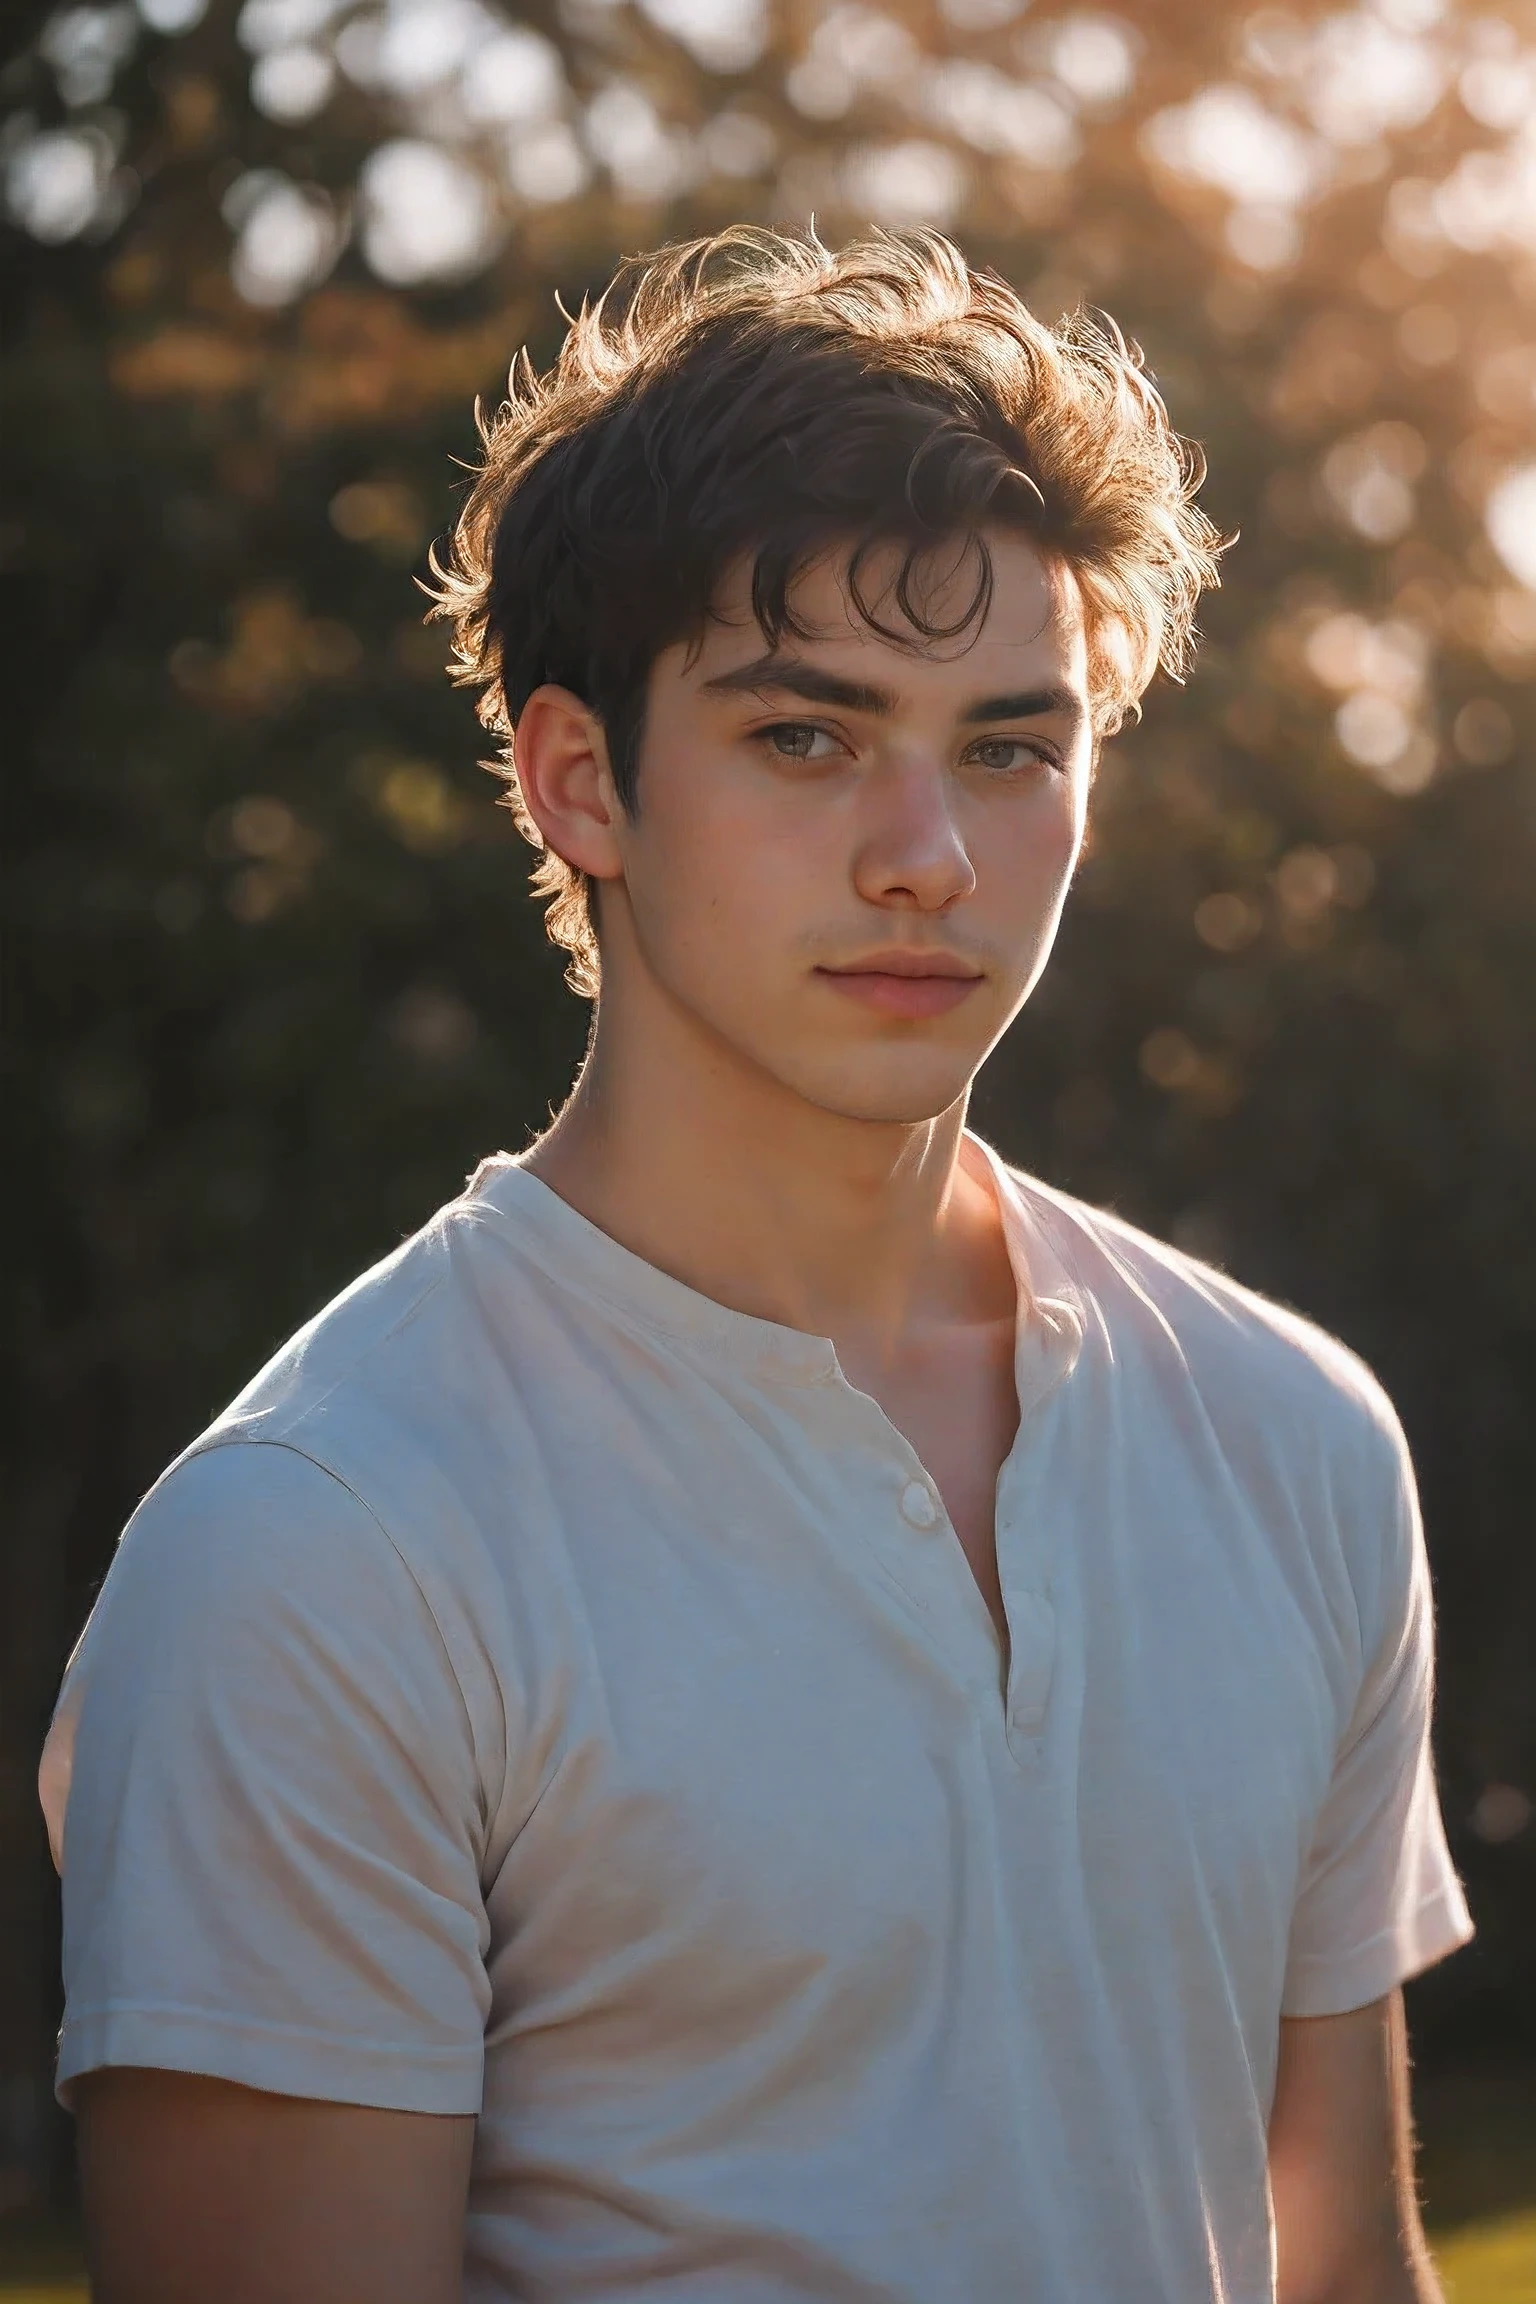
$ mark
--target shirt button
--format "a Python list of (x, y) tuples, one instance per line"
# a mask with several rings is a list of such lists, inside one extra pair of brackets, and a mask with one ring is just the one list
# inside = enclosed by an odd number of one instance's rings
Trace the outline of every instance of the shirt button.
[(939, 1506), (930, 1488), (922, 1481), (912, 1480), (905, 1486), (900, 1499), (900, 1511), (911, 1527), (921, 1531), (930, 1530), (936, 1526), (939, 1518)]

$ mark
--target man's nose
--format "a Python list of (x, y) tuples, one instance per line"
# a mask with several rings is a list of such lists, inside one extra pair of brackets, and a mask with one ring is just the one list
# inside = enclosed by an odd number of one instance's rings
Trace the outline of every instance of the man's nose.
[(854, 861), (856, 891), (868, 902), (935, 913), (973, 892), (977, 877), (955, 811), (952, 781), (942, 764), (931, 760), (909, 759), (882, 764), (866, 787), (863, 835)]

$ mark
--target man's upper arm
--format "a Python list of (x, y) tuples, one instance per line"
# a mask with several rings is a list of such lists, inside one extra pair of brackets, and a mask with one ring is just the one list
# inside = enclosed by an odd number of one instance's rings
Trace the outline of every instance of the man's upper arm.
[(173, 1471), (134, 1518), (105, 1586), (60, 1717), (75, 1739), (62, 1835), (66, 2005), (59, 2065), (61, 2088), (104, 2066), (204, 2075), (277, 2096), (449, 2117), (478, 2111), (488, 1990), (481, 1883), (486, 1799), (464, 1692), (431, 1609), (386, 1533), (358, 1498), (320, 1466), (282, 1445), (239, 1442), (193, 1457)]
[(96, 2304), (459, 2304), (465, 2203), (475, 2123), (471, 2117), (436, 2116), (277, 2096), (189, 2074), (120, 2067), (92, 2072), (77, 2086), (82, 2186)]
[(1431, 1585), (1411, 1465), (1402, 1435), (1384, 1401), (1348, 1515), (1363, 1649), (1361, 1677), (1314, 1828), (1293, 1911), (1281, 2012), (1292, 2019), (1331, 2016), (1366, 2007), (1468, 1940), (1472, 1926), (1446, 1843), (1436, 1790), (1430, 1739), (1434, 1644)]
[(1425, 2247), (1415, 2194), (1406, 2037), (1401, 1994), (1397, 1992), (1343, 2015), (1284, 2020), (1268, 2149), (1278, 2255), (1278, 2304), (1438, 2304), (1441, 2296)]
[(1433, 1615), (1428, 1567), (1411, 1465), (1400, 1427), (1383, 1399), (1354, 1527), (1364, 1654), (1361, 1685), (1316, 1825), (1293, 1912), (1270, 2137), (1270, 2169), (1278, 2251), (1280, 2304), (1437, 2304), (1441, 2294), (1424, 2244), (1415, 2191), (1402, 1982), (1467, 1940), (1472, 1928), (1444, 1839), (1429, 1739), (1433, 1676)]

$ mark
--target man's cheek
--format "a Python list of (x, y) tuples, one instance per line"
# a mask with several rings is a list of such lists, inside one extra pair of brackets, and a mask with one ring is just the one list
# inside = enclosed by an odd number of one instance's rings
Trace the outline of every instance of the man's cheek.
[(1024, 891), (1043, 905), (1068, 881), (1075, 862), (1079, 836), (1075, 813), (1067, 802), (1035, 812), (1018, 826), (1015, 838), (1005, 841), (983, 836), (972, 851), (978, 872), (978, 889), (1007, 889), (1015, 903)]

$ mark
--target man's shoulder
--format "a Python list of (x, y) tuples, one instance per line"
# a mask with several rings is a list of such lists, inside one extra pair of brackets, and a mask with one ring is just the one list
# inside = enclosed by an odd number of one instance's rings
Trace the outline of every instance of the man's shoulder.
[(487, 1275), (483, 1230), (469, 1189), (437, 1210), (419, 1230), (344, 1287), (290, 1336), (192, 1445), (191, 1453), (243, 1440), (282, 1443), (332, 1469), (361, 1444), (399, 1460), (403, 1451), (440, 1452), (473, 1427), (487, 1388), (508, 1378), (507, 1349), (488, 1349), (488, 1324), (503, 1348), (537, 1317), (531, 1304), (520, 1322), (520, 1291), (502, 1267)]
[(442, 1294), (449, 1274), (444, 1210), (424, 1227), (351, 1281), (300, 1326), (242, 1388), (202, 1436), (202, 1444), (241, 1439), (292, 1442), (307, 1427), (343, 1403), (359, 1399), (378, 1386), (388, 1386), (398, 1363), (430, 1356)]
[(1344, 1342), (1298, 1312), (1247, 1286), (1217, 1267), (1135, 1225), (1116, 1212), (1097, 1207), (1012, 1168), (1008, 1174), (1029, 1215), (1081, 1290), (1111, 1349), (1139, 1337), (1152, 1357), (1179, 1362), (1208, 1401), (1228, 1402), (1239, 1414), (1261, 1413), (1270, 1428), (1299, 1427), (1318, 1437), (1329, 1433), (1396, 1458), (1402, 1450), (1401, 1428), (1388, 1395), (1366, 1362)]
[[(253, 1620), (296, 1613), (332, 1624), (404, 1598), (414, 1586), (466, 1685), (478, 1671), (473, 1618), (486, 1605), (485, 1499), (507, 1485), (495, 1449), (522, 1349), (535, 1350), (541, 1309), (520, 1285), (521, 1266), (488, 1268), (486, 1235), (467, 1191), (325, 1304), (288, 1339), (220, 1414), (165, 1467), (130, 1518), (119, 1559), (135, 1558), (150, 1576), (156, 1561), (194, 1561), (202, 1584), (235, 1596)], [(85, 1685), (72, 1665), (69, 1686)]]

